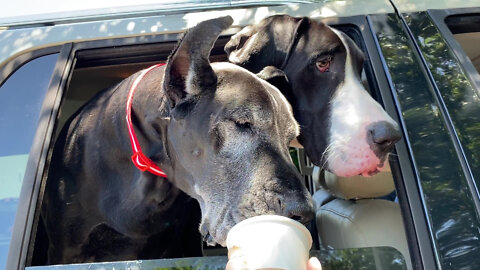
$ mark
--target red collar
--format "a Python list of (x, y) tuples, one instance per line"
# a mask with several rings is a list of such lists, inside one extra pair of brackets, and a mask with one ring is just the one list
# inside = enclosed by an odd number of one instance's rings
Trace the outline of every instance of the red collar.
[(165, 65), (166, 64), (157, 64), (152, 66), (147, 69), (143, 70), (140, 74), (134, 81), (129, 91), (126, 108), (126, 119), (129, 135), (133, 153), (132, 158), (131, 156), (132, 161), (137, 168), (142, 171), (147, 171), (158, 176), (164, 177), (166, 178), (167, 176), (151, 159), (144, 155), (142, 151), (136, 136), (133, 126), (131, 118), (132, 104), (134, 93), (137, 86), (146, 74), (157, 67)]

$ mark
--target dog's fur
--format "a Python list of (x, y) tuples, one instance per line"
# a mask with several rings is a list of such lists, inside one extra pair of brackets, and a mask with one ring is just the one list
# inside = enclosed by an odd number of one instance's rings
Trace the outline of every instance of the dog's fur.
[[(125, 104), (130, 86), (139, 73), (132, 75), (113, 88), (99, 94), (76, 114), (66, 126), (56, 143), (52, 156), (46, 188), (42, 214), (49, 240), (48, 260), (50, 264), (95, 261), (190, 256), (197, 255), (200, 243), (196, 243), (193, 229), (199, 229), (207, 243), (225, 244), (226, 233), (234, 224), (248, 217), (264, 214), (277, 214), (287, 216), (306, 222), (314, 215), (311, 198), (289, 156), (288, 143), (300, 133), (290, 106), (278, 89), (246, 70), (230, 63), (209, 63), (208, 58), (211, 49), (219, 34), (231, 25), (233, 19), (226, 17), (201, 23), (186, 33), (172, 53), (166, 66), (154, 69), (140, 82), (132, 104), (134, 125), (143, 152), (166, 172), (168, 180), (138, 170), (130, 161), (131, 151), (125, 117)], [(201, 208), (201, 220), (195, 220), (196, 204)]]
[(258, 24), (246, 27), (232, 37), (225, 47), (229, 61), (256, 73), (278, 87), (292, 105), (295, 117), (301, 126), (301, 133), (298, 140), (304, 147), (312, 162), (340, 176), (370, 175), (380, 170), (393, 146), (400, 138), (399, 127), (377, 102), (372, 99), (360, 81), (364, 59), (363, 53), (347, 35), (322, 23), (306, 18), (296, 18), (285, 15), (275, 15), (265, 19)]

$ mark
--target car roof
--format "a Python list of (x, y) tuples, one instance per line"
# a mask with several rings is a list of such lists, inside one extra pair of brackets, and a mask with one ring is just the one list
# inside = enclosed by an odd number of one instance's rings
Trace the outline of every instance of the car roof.
[(406, 12), (424, 11), (430, 9), (450, 9), (457, 8), (480, 7), (480, 1), (478, 0), (419, 0), (392, 0), (393, 3), (398, 10), (398, 11), (403, 13)]
[(311, 7), (323, 7), (330, 8), (336, 13), (350, 13), (355, 10), (361, 11), (365, 14), (390, 11), (391, 8), (388, 0), (356, 0), (352, 1), (336, 0), (323, 1), (327, 3), (317, 3), (320, 1), (310, 0), (280, 1), (276, 0), (264, 0), (260, 1), (244, 0), (170, 0), (140, 0), (136, 1), (134, 6), (130, 0), (105, 0), (101, 1), (93, 0), (71, 1), (50, 0), (44, 1), (19, 0), (15, 1), (8, 1), (2, 5), (0, 12), (0, 25), (9, 25), (69, 20), (69, 21), (83, 19), (98, 19), (121, 15), (132, 15), (152, 12), (159, 13), (171, 13), (191, 10), (196, 11), (200, 10), (238, 7), (247, 6), (253, 7), (261, 5), (268, 6), (309, 4), (315, 4)]
[[(39, 14), (23, 21), (21, 16), (0, 19), (0, 67), (17, 55), (39, 48), (63, 44), (68, 42), (103, 39), (119, 37), (136, 37), (150, 35), (157, 33), (179, 33), (203, 20), (228, 15), (234, 18), (234, 26), (240, 27), (258, 22), (269, 15), (287, 13), (293, 16), (308, 16), (312, 18), (340, 17), (378, 13), (390, 13), (395, 11), (388, 0), (330, 1), (323, 3), (296, 3), (280, 5), (278, 1), (262, 1), (262, 6), (258, 6), (258, 2), (248, 1), (249, 4), (237, 4), (237, 2), (248, 2), (243, 0), (235, 2), (235, 6), (223, 2), (224, 8), (220, 5), (206, 7), (199, 5), (185, 7), (175, 6), (179, 9), (168, 8), (167, 4), (160, 6), (135, 7), (122, 9), (105, 14), (106, 10), (92, 10), (74, 11), (68, 16), (68, 12), (62, 15), (57, 13)], [(16, 0), (21, 2), (26, 0)]]
[[(248, 0), (232, 0), (228, 1), (216, 0), (207, 1), (197, 0), (138, 0), (136, 5), (132, 5), (130, 0), (106, 0), (60, 1), (56, 0), (42, 1), (18, 0), (6, 2), (0, 12), (0, 67), (17, 55), (40, 48), (77, 41), (102, 39), (120, 37), (134, 37), (150, 35), (157, 33), (178, 33), (205, 19), (228, 15), (234, 18), (234, 26), (239, 27), (255, 23), (270, 15), (287, 13), (293, 16), (306, 16), (314, 18), (342, 17), (382, 13), (391, 13), (396, 12), (389, 0), (333, 0), (320, 3), (312, 3), (307, 0), (293, 2), (266, 0), (260, 2)], [(432, 9), (442, 9), (480, 6), (480, 0), (452, 0), (448, 1), (428, 0), (392, 0), (399, 12), (408, 12)]]

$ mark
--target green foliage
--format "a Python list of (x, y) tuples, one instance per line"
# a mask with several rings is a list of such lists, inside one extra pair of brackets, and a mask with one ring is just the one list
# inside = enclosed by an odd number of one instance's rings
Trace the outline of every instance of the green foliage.
[(224, 270), (224, 268), (222, 267), (211, 267), (205, 266), (201, 267), (183, 266), (179, 267), (166, 267), (156, 268), (153, 270)]
[(312, 256), (318, 257), (322, 264), (322, 269), (327, 270), (380, 270), (378, 269), (387, 270), (400, 270), (407, 269), (404, 257), (396, 249), (389, 247), (374, 247), (370, 248), (361, 248), (339, 249), (330, 249), (312, 252)]
[(296, 148), (294, 148), (290, 147), (289, 150), (290, 155), (296, 168), (299, 169), (299, 164), (297, 152)]

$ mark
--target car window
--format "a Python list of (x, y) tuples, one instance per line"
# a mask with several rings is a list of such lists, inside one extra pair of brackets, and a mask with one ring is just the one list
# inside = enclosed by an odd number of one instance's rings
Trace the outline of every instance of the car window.
[(0, 87), (0, 269), (4, 269), (10, 241), (21, 188), (29, 154), (39, 118), (41, 108), (58, 55), (52, 54), (37, 58), (25, 64), (7, 79)]
[(480, 72), (480, 49), (477, 44), (480, 44), (480, 32), (470, 32), (468, 33), (464, 33), (454, 34), (455, 39), (457, 40), (464, 50), (466, 54), (478, 72)]
[[(471, 188), (479, 197), (480, 171), (480, 81), (479, 71), (480, 52), (478, 45), (480, 41), (480, 14), (457, 15), (448, 17), (444, 20), (448, 28), (443, 34), (426, 13), (411, 14), (407, 19), (411, 24), (411, 30), (416, 37), (423, 56), (427, 63), (438, 90), (455, 130), (455, 135), (462, 147), (461, 151), (468, 164), (467, 174), (471, 174), (472, 181)], [(458, 46), (462, 47), (463, 51)]]
[[(165, 43), (159, 44), (149, 44), (120, 48), (95, 48), (76, 51), (76, 60), (60, 108), (55, 132), (57, 135), (69, 118), (81, 107), (100, 91), (113, 85), (139, 70), (159, 62), (166, 60), (175, 43)], [(46, 249), (48, 245), (45, 229), (39, 221), (37, 231), (32, 233), (35, 245), (29, 251), (31, 258), (28, 269), (112, 269), (131, 267), (133, 269), (223, 269), (226, 262), (226, 249), (218, 246), (213, 248), (204, 246), (203, 254), (210, 257), (202, 257), (186, 259), (164, 259), (149, 261), (122, 262), (53, 266), (46, 266)], [(407, 269), (410, 264), (409, 259), (405, 260), (404, 256), (393, 248), (348, 246), (337, 248), (325, 245), (318, 256), (327, 267), (326, 269), (350, 269), (352, 265), (359, 266), (366, 265), (367, 269)], [(366, 70), (362, 77), (367, 89), (378, 99), (379, 95), (370, 63), (366, 61)], [(396, 215), (399, 220), (398, 233), (405, 239), (405, 234), (399, 206), (396, 202), (396, 193), (392, 192), (387, 204), (397, 210)], [(221, 61), (226, 59), (222, 49), (228, 38), (219, 40), (212, 53), (212, 61)], [(340, 26), (337, 28), (348, 33), (365, 51), (365, 45), (361, 44), (362, 35), (348, 26)], [(408, 250), (407, 241), (401, 240), (403, 247)], [(305, 175), (313, 173), (303, 171)], [(388, 172), (391, 181), (392, 175)]]
[(452, 33), (454, 38), (460, 45), (464, 51), (466, 55), (470, 60), (477, 71), (480, 72), (480, 49), (477, 44), (480, 44), (480, 14), (469, 14), (467, 15), (459, 15), (447, 17), (445, 21), (449, 29)]
[[(478, 265), (479, 225), (475, 184), (471, 178), (471, 172), (479, 171), (473, 167), (478, 159), (479, 115), (478, 97), (456, 56), (445, 42), (445, 32), (440, 34), (438, 25), (433, 23), (427, 12), (406, 14), (403, 21), (408, 25), (415, 48), (410, 47), (395, 17), (389, 15), (387, 19), (379, 19), (375, 23), (378, 30), (377, 35), (397, 93), (406, 129), (421, 190), (422, 202), (428, 211), (426, 215), (436, 258), (438, 264), (446, 268), (455, 269), (469, 268), (473, 265)], [(470, 164), (465, 164), (465, 156)]]

